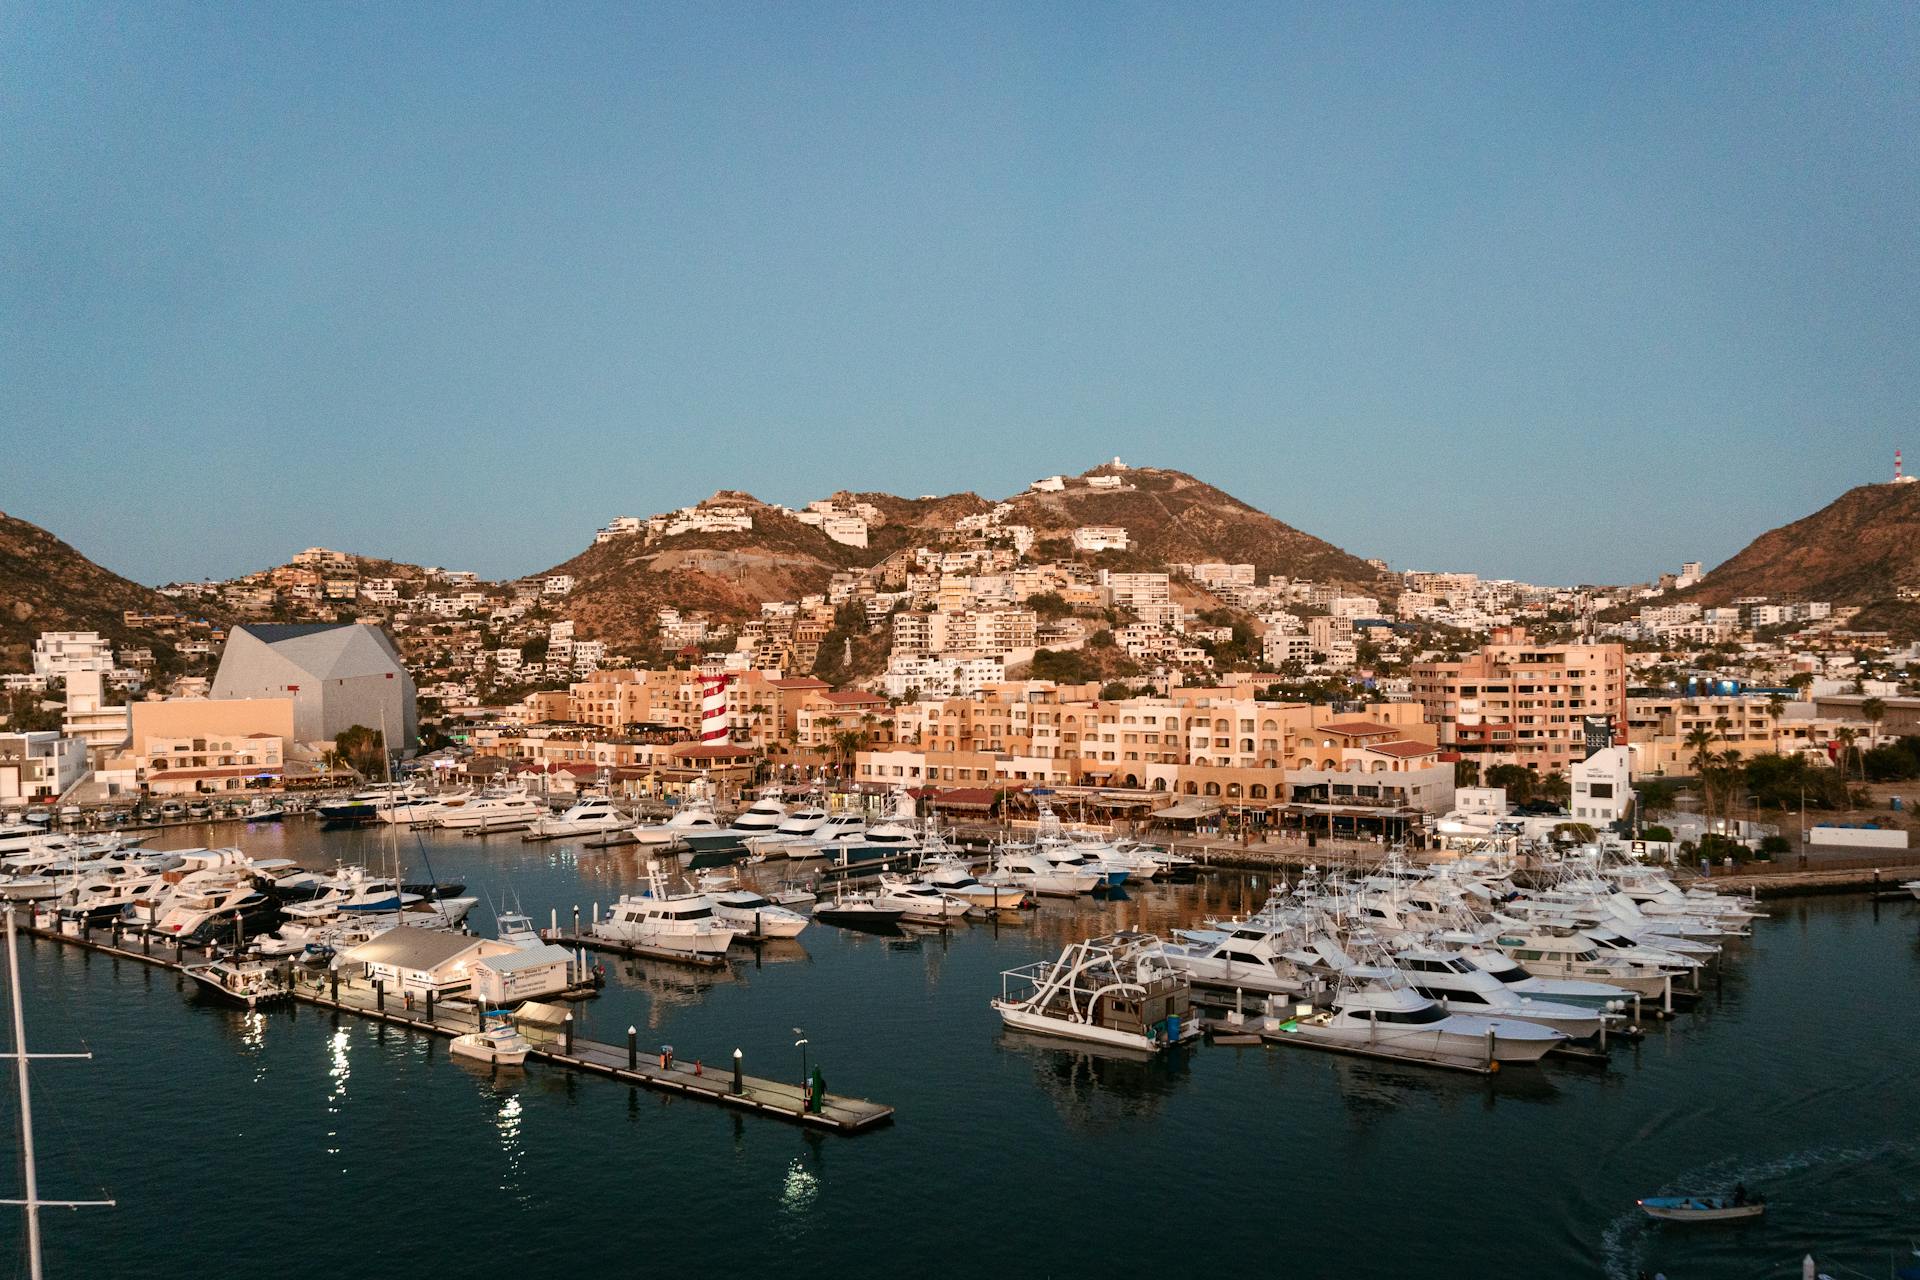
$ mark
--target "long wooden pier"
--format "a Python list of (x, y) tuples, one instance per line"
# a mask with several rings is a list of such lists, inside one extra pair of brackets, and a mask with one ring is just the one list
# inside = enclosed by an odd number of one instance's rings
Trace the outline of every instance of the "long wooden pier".
[[(828, 1093), (812, 1102), (801, 1085), (735, 1074), (730, 1057), (715, 1065), (641, 1052), (632, 1034), (627, 1045), (608, 1044), (575, 1037), (570, 1013), (560, 1028), (516, 1022), (533, 1047), (530, 1058), (550, 1064), (832, 1132), (855, 1134), (892, 1123), (895, 1108), (865, 1099)], [(480, 1010), (465, 1000), (430, 1005), (385, 995), (368, 982), (327, 974), (297, 974), (292, 998), (300, 1002), (432, 1035), (451, 1037), (479, 1029)], [(196, 948), (178, 948), (169, 941), (155, 947), (150, 935), (143, 935), (144, 946), (100, 940), (97, 929), (85, 935), (64, 933), (33, 922), (18, 925), (28, 936), (176, 972), (201, 954)]]

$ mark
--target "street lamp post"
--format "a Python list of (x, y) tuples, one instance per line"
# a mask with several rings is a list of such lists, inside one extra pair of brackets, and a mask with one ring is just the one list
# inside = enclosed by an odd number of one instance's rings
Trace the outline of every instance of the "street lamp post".
[(802, 1070), (801, 1085), (803, 1096), (806, 1088), (807, 1076), (807, 1048), (810, 1040), (801, 1034), (802, 1028), (793, 1028), (794, 1033), (802, 1038), (796, 1039), (795, 1046), (801, 1050), (802, 1062)]

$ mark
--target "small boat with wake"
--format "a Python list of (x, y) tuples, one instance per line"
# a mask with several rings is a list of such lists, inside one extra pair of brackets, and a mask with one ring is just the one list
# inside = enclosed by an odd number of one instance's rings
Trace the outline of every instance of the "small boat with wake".
[(1727, 1195), (1690, 1195), (1641, 1198), (1635, 1203), (1649, 1217), (1664, 1221), (1689, 1222), (1722, 1222), (1757, 1218), (1765, 1214), (1766, 1206), (1764, 1197), (1748, 1194), (1743, 1184)]

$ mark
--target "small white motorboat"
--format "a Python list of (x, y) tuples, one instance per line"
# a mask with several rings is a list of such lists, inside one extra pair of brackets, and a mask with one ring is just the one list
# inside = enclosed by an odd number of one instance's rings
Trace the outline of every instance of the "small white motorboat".
[(483, 1029), (457, 1036), (450, 1042), (453, 1054), (493, 1065), (518, 1066), (524, 1064), (532, 1046), (515, 1026), (509, 1013), (503, 1010), (490, 1010), (483, 1013)]

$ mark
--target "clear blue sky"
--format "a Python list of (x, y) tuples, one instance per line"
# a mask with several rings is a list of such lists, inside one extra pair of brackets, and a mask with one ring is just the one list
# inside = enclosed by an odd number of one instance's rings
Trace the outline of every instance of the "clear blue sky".
[(1190, 470), (1302, 528), (1401, 567), (1464, 568), (1543, 581), (1637, 580), (1686, 558), (1723, 559), (1754, 534), (1887, 472), (1896, 443), (1920, 453), (1920, 267), (1916, 245), (1920, 9), (1912, 5), (648, 4), (72, 4), (40, 1), (0, 17), (0, 508), (47, 526), (108, 566), (146, 581), (261, 568), (310, 543), (515, 575), (571, 556), (606, 518), (680, 506), (725, 485), (794, 503), (840, 487), (1001, 494), (1111, 456)]

